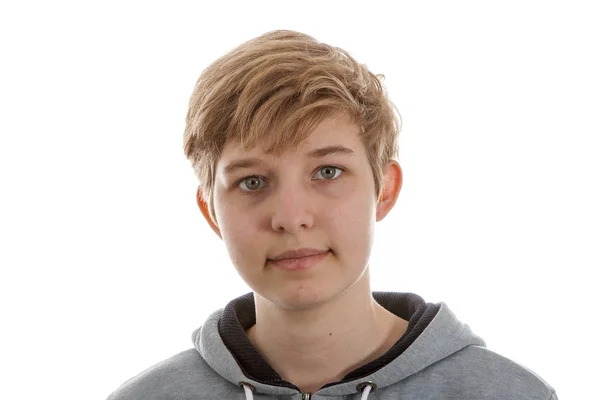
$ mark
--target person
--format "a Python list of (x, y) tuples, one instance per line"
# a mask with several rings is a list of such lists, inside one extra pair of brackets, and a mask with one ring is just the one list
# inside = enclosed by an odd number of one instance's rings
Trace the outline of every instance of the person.
[(371, 292), (369, 262), (376, 222), (385, 218), (395, 204), (402, 185), (402, 170), (398, 161), (398, 138), (401, 120), (382, 83), (382, 77), (369, 71), (346, 51), (299, 32), (279, 29), (249, 40), (213, 62), (202, 73), (191, 96), (184, 135), (184, 150), (199, 180), (196, 196), (200, 211), (215, 234), (224, 242), (232, 263), (253, 292), (238, 297), (213, 313), (192, 335), (193, 347), (161, 362), (130, 379), (109, 395), (109, 400), (157, 399), (353, 399), (357, 398), (400, 399), (558, 399), (554, 389), (534, 372), (486, 348), (485, 342), (456, 317), (445, 303), (429, 303), (415, 293)]

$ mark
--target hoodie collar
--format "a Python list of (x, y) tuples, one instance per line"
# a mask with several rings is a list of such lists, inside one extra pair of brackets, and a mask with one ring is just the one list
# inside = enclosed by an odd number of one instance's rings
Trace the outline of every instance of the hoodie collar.
[[(387, 365), (370, 375), (359, 380), (374, 382), (380, 388), (394, 384), (414, 374), (470, 345), (485, 346), (485, 342), (479, 337), (473, 334), (469, 327), (458, 320), (446, 304), (441, 301), (439, 311), (430, 323), (408, 349)], [(356, 381), (319, 389), (318, 393), (327, 396), (338, 396), (356, 393)]]
[[(379, 304), (400, 317), (409, 320), (409, 326), (404, 336), (382, 357), (352, 372), (339, 382), (331, 383), (318, 390), (317, 394), (328, 395), (344, 395), (357, 393), (357, 385), (364, 382), (373, 382), (379, 388), (393, 384), (405, 378), (469, 345), (485, 345), (483, 341), (472, 333), (467, 325), (460, 323), (445, 303), (426, 303), (417, 295), (410, 293), (374, 292), (373, 297)], [(192, 337), (195, 347), (210, 366), (225, 379), (237, 385), (243, 382), (252, 385), (257, 392), (279, 396), (298, 394), (299, 389), (294, 385), (283, 380), (258, 354), (245, 334), (245, 330), (255, 323), (254, 304), (253, 294), (249, 293), (229, 303), (226, 308), (212, 313), (203, 326), (194, 331)], [(252, 361), (259, 364), (252, 367)], [(250, 376), (249, 369), (255, 374)]]

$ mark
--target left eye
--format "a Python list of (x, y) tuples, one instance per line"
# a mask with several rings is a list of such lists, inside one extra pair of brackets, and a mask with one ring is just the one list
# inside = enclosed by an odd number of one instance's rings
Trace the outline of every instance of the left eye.
[(324, 177), (322, 178), (317, 180), (331, 180), (336, 178), (341, 174), (342, 170), (341, 168), (333, 166), (325, 166), (321, 168), (320, 168), (318, 172), (317, 173), (317, 177), (319, 174)]

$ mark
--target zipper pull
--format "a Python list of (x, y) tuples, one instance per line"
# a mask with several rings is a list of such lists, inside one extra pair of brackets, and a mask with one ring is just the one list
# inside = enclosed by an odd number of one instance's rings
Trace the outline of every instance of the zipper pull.
[(311, 400), (312, 394), (310, 393), (302, 393), (302, 400)]

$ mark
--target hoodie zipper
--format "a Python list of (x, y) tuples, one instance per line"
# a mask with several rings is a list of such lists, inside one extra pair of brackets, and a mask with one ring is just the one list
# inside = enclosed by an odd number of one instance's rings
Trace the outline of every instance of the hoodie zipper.
[(312, 394), (310, 393), (302, 393), (302, 397), (301, 395), (302, 400), (311, 400)]

